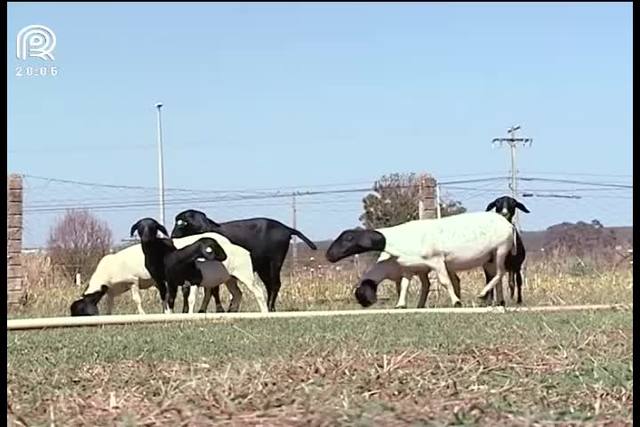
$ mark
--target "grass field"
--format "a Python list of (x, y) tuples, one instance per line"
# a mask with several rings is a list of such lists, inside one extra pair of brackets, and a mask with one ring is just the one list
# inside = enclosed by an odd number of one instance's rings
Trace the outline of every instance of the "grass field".
[(469, 425), (513, 425), (590, 423), (618, 425), (632, 425), (632, 317), (630, 311), (553, 314), (517, 313), (498, 315), (410, 314), (345, 318), (244, 320), (220, 324), (183, 324), (70, 329), (41, 332), (9, 332), (8, 399), (12, 421), (29, 425), (175, 425)]
[[(294, 319), (236, 320), (223, 323), (181, 323), (98, 327), (8, 333), (8, 418), (16, 425), (202, 426), (213, 425), (323, 426), (468, 425), (632, 425), (632, 316), (630, 310), (562, 313), (454, 314), (412, 314)], [(630, 268), (604, 270), (544, 265), (529, 266), (524, 293), (525, 305), (626, 304), (632, 303), (632, 273)], [(285, 277), (278, 304), (279, 310), (360, 309), (352, 296), (356, 273), (343, 273), (338, 275)], [(31, 286), (27, 305), (9, 317), (67, 316), (69, 305), (83, 290), (54, 280)], [(479, 271), (461, 274), (463, 304), (472, 306), (483, 279)], [(379, 290), (380, 301), (371, 308), (394, 307), (395, 287), (388, 281)], [(150, 313), (161, 312), (156, 290), (142, 291), (144, 308)], [(115, 314), (136, 313), (129, 292), (116, 300)], [(451, 306), (445, 291), (436, 292), (434, 281), (428, 304), (432, 307)], [(241, 311), (256, 311), (258, 306), (245, 288)], [(417, 285), (410, 287), (409, 307), (415, 306)]]

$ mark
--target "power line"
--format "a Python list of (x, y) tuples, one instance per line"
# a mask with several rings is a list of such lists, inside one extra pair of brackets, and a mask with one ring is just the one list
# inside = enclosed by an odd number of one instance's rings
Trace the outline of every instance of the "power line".
[(527, 181), (553, 182), (559, 183), (576, 184), (590, 185), (595, 186), (617, 188), (631, 189), (634, 187), (631, 185), (612, 183), (598, 183), (590, 182), (575, 180), (557, 179), (543, 178), (531, 178), (521, 177), (520, 180)]
[[(157, 202), (151, 199), (141, 199), (130, 201), (124, 201), (104, 202), (105, 196), (99, 199), (104, 203), (77, 203), (88, 199), (77, 200), (71, 199), (47, 200), (40, 202), (35, 202), (28, 205), (24, 210), (31, 212), (48, 212), (63, 211), (70, 208), (80, 208), (101, 210), (106, 209), (118, 209), (154, 206)], [(232, 193), (215, 190), (211, 193), (217, 193), (222, 195), (214, 198), (206, 198), (195, 196), (173, 198), (166, 204), (198, 203), (203, 204), (249, 200), (255, 200), (291, 197), (292, 192), (258, 193), (250, 194)], [(554, 191), (561, 192), (632, 189), (632, 185), (574, 180), (541, 178), (535, 177), (521, 177), (520, 180), (532, 182), (538, 181), (555, 183), (588, 185), (601, 188), (545, 189), (529, 189), (526, 191)], [(445, 190), (454, 189), (468, 191), (476, 191), (485, 192), (494, 191), (493, 189), (472, 187), (460, 187), (455, 184), (476, 183), (489, 183), (508, 178), (503, 176), (440, 182)], [(373, 192), (372, 187), (367, 187), (309, 191), (297, 191), (297, 195), (304, 196), (333, 195), (356, 193)], [(107, 184), (101, 184), (51, 178), (35, 177), (39, 179), (44, 179), (56, 182), (94, 187), (103, 187), (115, 189), (152, 190), (152, 187), (122, 186)], [(413, 185), (404, 185), (397, 188), (409, 188)], [(181, 190), (195, 192), (194, 190), (179, 189)], [(24, 175), (28, 177), (34, 176)]]

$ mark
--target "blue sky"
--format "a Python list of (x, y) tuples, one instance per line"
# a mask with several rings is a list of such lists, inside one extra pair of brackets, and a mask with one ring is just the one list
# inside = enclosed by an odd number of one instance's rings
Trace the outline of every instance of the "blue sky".
[[(38, 176), (111, 184), (153, 187), (157, 185), (154, 102), (163, 101), (166, 187), (211, 190), (295, 187), (303, 189), (320, 185), (371, 182), (384, 173), (429, 171), (441, 180), (474, 174), (503, 175), (509, 171), (508, 150), (491, 148), (491, 138), (504, 135), (507, 126), (518, 123), (535, 144), (518, 152), (519, 174), (578, 178), (596, 182), (631, 182), (632, 167), (632, 4), (548, 4), (390, 4), (299, 4), (107, 3), (80, 4), (12, 3), (8, 9), (8, 171)], [(530, 199), (532, 214), (523, 219), (525, 228), (539, 229), (560, 221), (599, 218), (604, 224), (623, 225), (632, 223), (630, 191), (620, 197), (573, 201)], [(312, 238), (328, 238), (357, 223), (360, 195), (300, 203), (298, 226)], [(231, 206), (190, 203), (167, 206), (168, 223), (182, 208), (201, 208), (220, 221), (264, 214), (291, 223), (289, 200)], [(56, 33), (55, 61), (46, 64), (37, 58), (24, 62), (15, 57), (15, 36), (22, 26), (43, 23)], [(38, 187), (38, 203), (53, 204), (73, 194), (77, 200), (93, 197), (130, 201), (143, 196), (126, 190), (104, 193), (77, 186)], [(158, 216), (156, 207), (96, 213), (111, 223), (119, 239), (139, 216)], [(32, 214), (28, 219), (32, 244), (41, 244), (54, 214)], [(479, 209), (508, 189), (502, 180), (476, 197), (468, 193), (469, 209)], [(55, 65), (60, 72), (54, 77), (16, 77), (16, 66)]]

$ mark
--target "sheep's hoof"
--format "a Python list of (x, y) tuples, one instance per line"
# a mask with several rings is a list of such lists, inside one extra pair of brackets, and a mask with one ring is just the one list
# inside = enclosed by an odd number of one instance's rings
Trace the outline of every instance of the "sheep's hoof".
[(200, 309), (199, 308), (198, 313), (206, 313), (206, 310), (204, 309)]
[(453, 306), (455, 307), (453, 308), (460, 308), (462, 307), (462, 303), (460, 301), (456, 301)]
[(224, 313), (225, 311), (223, 307), (223, 306), (219, 305), (221, 306), (216, 306), (216, 310), (214, 310), (218, 313)]
[(239, 307), (234, 307), (230, 306), (227, 311), (231, 313), (233, 312), (237, 312), (239, 311)]
[(405, 309), (408, 307), (405, 305), (398, 305), (393, 308), (397, 309)]

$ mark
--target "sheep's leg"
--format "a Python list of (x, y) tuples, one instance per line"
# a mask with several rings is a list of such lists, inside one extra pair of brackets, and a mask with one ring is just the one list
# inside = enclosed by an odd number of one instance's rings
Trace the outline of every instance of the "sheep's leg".
[(405, 277), (401, 277), (401, 279), (396, 281), (396, 289), (400, 288), (400, 290), (395, 308), (407, 308), (406, 298), (408, 289), (410, 283), (409, 279)]
[(231, 277), (224, 283), (231, 294), (231, 300), (228, 308), (228, 312), (238, 312), (241, 301), (243, 297), (242, 292), (238, 285), (236, 277)]
[(140, 296), (139, 287), (139, 283), (136, 283), (132, 284), (131, 289), (132, 299), (136, 305), (138, 313), (138, 314), (142, 315), (146, 315), (142, 307), (141, 294)]
[(200, 308), (198, 312), (201, 313), (206, 313), (207, 311), (208, 305), (210, 301), (213, 289), (209, 287), (204, 287), (204, 295), (202, 303)]
[(263, 264), (256, 268), (257, 274), (263, 283), (266, 289), (267, 297), (267, 303), (269, 307), (272, 300), (273, 288), (276, 286), (272, 282), (271, 272), (268, 263), (266, 266)]
[(508, 283), (510, 294), (510, 299), (512, 300), (514, 299), (515, 283), (515, 276), (513, 272), (508, 272)]
[(163, 309), (164, 314), (168, 314), (171, 313), (171, 307), (170, 309), (169, 304), (168, 300), (169, 298), (169, 293), (167, 292), (167, 288), (166, 284), (162, 283), (163, 284), (157, 284), (156, 282), (156, 288), (158, 289), (162, 303)]
[(522, 304), (522, 296), (521, 292), (522, 284), (523, 278), (522, 280), (521, 272), (519, 271), (518, 270), (515, 274), (517, 293), (517, 304)]
[[(487, 264), (483, 266), (483, 269), (485, 277), (485, 285), (488, 284), (495, 275), (495, 266), (492, 264)], [(494, 290), (491, 290), (486, 296), (484, 299), (483, 304), (485, 305), (489, 305), (490, 301), (494, 301), (494, 294), (495, 294)]]
[(112, 314), (114, 303), (114, 296), (110, 293), (112, 292), (107, 292), (106, 296), (105, 305), (105, 314), (110, 315)]
[(503, 287), (502, 280), (499, 280), (496, 285), (495, 288), (495, 292), (496, 298), (498, 305), (505, 306), (505, 301), (503, 293)]
[(172, 313), (174, 307), (176, 295), (177, 295), (177, 290), (178, 286), (174, 284), (169, 284), (168, 289), (168, 290), (165, 302), (165, 314), (168, 314)]
[(459, 300), (460, 298), (461, 300), (460, 281), (458, 275), (447, 267), (447, 272), (451, 281), (453, 288), (454, 292)]
[(428, 277), (428, 273), (419, 273), (419, 277), (421, 282), (421, 289), (419, 298), (417, 308), (425, 308), (427, 299), (430, 289), (430, 282)]
[[(284, 258), (280, 261), (274, 261), (270, 263), (270, 278), (271, 292), (270, 299), (267, 295), (267, 303), (268, 311), (276, 311), (275, 307), (276, 301), (279, 291), (281, 287), (281, 283), (280, 272)], [(255, 294), (258, 299), (258, 289), (251, 291)], [(262, 295), (262, 292), (259, 293)]]
[(184, 285), (182, 287), (183, 302), (182, 313), (187, 313), (189, 309), (189, 300), (193, 292), (191, 292), (190, 286)]
[[(253, 294), (259, 307), (260, 312), (265, 313), (271, 311), (275, 311), (274, 309), (270, 310), (265, 294), (262, 288), (257, 284), (255, 280), (253, 280), (249, 283), (245, 283), (245, 284)], [(272, 301), (275, 305), (275, 296)], [(277, 290), (275, 294), (277, 297)], [(279, 284), (279, 279), (277, 283)]]
[(191, 287), (189, 297), (187, 303), (188, 301), (188, 313), (194, 313), (197, 294), (198, 290), (198, 286), (191, 283)]
[(434, 269), (437, 275), (438, 281), (448, 290), (451, 301), (454, 307), (461, 307), (462, 305), (460, 299), (456, 294), (451, 280), (449, 277), (448, 270), (444, 261), (440, 261)]
[[(212, 288), (207, 288), (205, 291), (205, 299), (206, 297), (207, 299), (206, 294), (207, 290), (209, 290), (209, 297), (207, 298), (209, 299), (213, 296), (215, 302), (216, 308), (216, 312), (225, 312), (224, 308), (221, 301), (220, 294), (220, 288), (221, 287), (217, 286)], [(207, 300), (207, 306), (209, 302), (209, 300)]]
[[(488, 292), (496, 288), (496, 296), (500, 305), (504, 305), (504, 301), (502, 289), (502, 279), (505, 273), (505, 267), (504, 263), (506, 255), (505, 251), (501, 250), (503, 248), (498, 248), (495, 255), (495, 262), (496, 274), (483, 289), (483, 291), (479, 294), (479, 298), (485, 299), (488, 293)], [(508, 248), (506, 252), (508, 253)], [(496, 285), (498, 285), (497, 289)]]
[(400, 281), (396, 280), (395, 282), (396, 292), (397, 297), (400, 298), (401, 292), (402, 291), (401, 284), (401, 279)]

